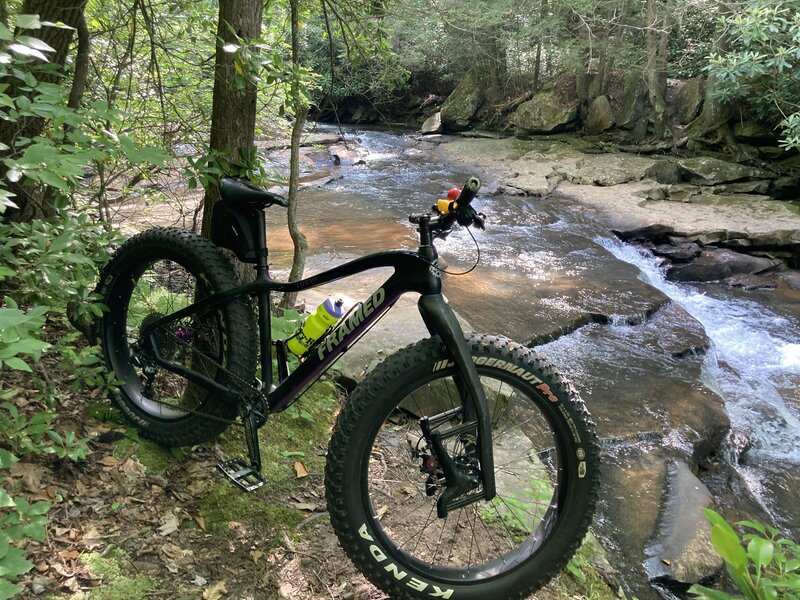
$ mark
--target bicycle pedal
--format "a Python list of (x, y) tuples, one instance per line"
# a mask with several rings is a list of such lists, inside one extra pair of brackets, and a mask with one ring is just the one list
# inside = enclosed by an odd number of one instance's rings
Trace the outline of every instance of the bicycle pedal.
[(228, 461), (219, 463), (217, 467), (223, 474), (237, 486), (246, 492), (252, 492), (265, 485), (266, 481), (262, 475), (249, 464), (239, 457)]

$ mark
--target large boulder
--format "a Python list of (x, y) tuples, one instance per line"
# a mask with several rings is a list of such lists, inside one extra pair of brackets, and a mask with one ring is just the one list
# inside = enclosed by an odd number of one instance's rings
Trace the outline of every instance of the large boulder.
[(485, 98), (483, 91), (484, 87), (475, 71), (470, 71), (445, 101), (441, 109), (441, 122), (444, 128), (451, 131), (461, 131), (469, 128), (470, 122), (483, 103)]
[(723, 561), (713, 546), (711, 539), (711, 527), (702, 510), (713, 506), (713, 498), (706, 486), (695, 476), (683, 461), (671, 461), (667, 469), (665, 498), (660, 511), (658, 532), (653, 542), (646, 550), (645, 568), (651, 580), (684, 584), (696, 583), (713, 575), (723, 567)]
[(674, 281), (719, 281), (733, 276), (758, 273), (776, 266), (777, 261), (767, 258), (748, 255), (740, 253), (727, 249), (716, 249), (714, 250), (704, 250), (696, 260), (690, 263), (672, 265), (667, 272), (667, 279)]
[(436, 112), (436, 113), (427, 119), (426, 119), (421, 128), (421, 134), (436, 134), (442, 132), (443, 128), (442, 121), (441, 112)]
[(615, 119), (607, 96), (603, 95), (598, 97), (590, 104), (585, 124), (588, 135), (597, 135), (613, 127), (615, 123)]
[(623, 105), (617, 123), (620, 128), (632, 130), (642, 120), (645, 111), (647, 90), (643, 74), (639, 71), (632, 71), (624, 78), (624, 96)]
[(707, 185), (713, 185), (753, 178), (758, 179), (774, 179), (775, 175), (765, 170), (729, 162), (709, 157), (697, 157), (680, 160), (678, 164), (686, 179), (692, 183)]
[(677, 121), (682, 124), (686, 125), (696, 118), (700, 111), (704, 99), (705, 91), (705, 83), (704, 78), (699, 77), (688, 79), (678, 92), (675, 99), (676, 113)]
[(553, 89), (541, 91), (530, 100), (520, 105), (510, 118), (511, 123), (519, 129), (529, 133), (551, 133), (574, 128), (578, 114), (578, 102), (574, 100), (566, 101)]

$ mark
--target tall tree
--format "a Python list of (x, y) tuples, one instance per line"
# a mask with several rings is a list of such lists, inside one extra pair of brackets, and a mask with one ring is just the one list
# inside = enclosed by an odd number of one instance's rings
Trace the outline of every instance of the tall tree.
[[(291, 42), (291, 55), (294, 75), (291, 84), (291, 95), (290, 99), (293, 106), (294, 120), (291, 138), (290, 161), (290, 171), (288, 200), (287, 223), (293, 243), (293, 261), (289, 281), (296, 281), (302, 278), (304, 270), (308, 248), (307, 239), (298, 226), (297, 219), (299, 176), (299, 155), (300, 139), (308, 112), (308, 106), (303, 97), (299, 78), (300, 66), (299, 43), (299, 33), (300, 29), (298, 0), (290, 0)], [(297, 292), (291, 292), (284, 295), (280, 305), (287, 308), (294, 306), (297, 296)]]
[[(36, 76), (39, 83), (61, 83), (62, 77), (61, 72), (69, 52), (74, 30), (78, 29), (83, 19), (83, 13), (87, 0), (24, 0), (19, 14), (39, 16), (40, 20), (55, 23), (62, 22), (69, 27), (44, 26), (28, 31), (29, 35), (38, 39), (52, 49), (48, 54), (48, 59), (56, 68), (41, 72)], [(5, 150), (0, 151), (0, 160), (19, 155), (27, 140), (31, 140), (42, 134), (48, 121), (42, 116), (31, 114), (22, 116), (14, 120), (0, 120), (0, 142)], [(9, 189), (16, 195), (15, 202), (18, 208), (8, 215), (16, 220), (29, 221), (36, 217), (47, 216), (53, 212), (50, 195), (33, 192), (22, 180), (18, 182), (8, 182)], [(38, 93), (35, 86), (13, 77), (8, 82), (7, 94), (14, 97), (33, 97)], [(0, 165), (0, 177), (5, 178), (7, 169)]]
[[(228, 165), (241, 167), (253, 156), (255, 135), (257, 90), (255, 79), (242, 75), (236, 50), (240, 45), (259, 38), (261, 32), (263, 0), (220, 0), (216, 51), (209, 156), (221, 156)], [(205, 192), (202, 232), (207, 238), (210, 234), (211, 212), (219, 194), (216, 186), (209, 185)]]
[(647, 0), (646, 25), (645, 38), (646, 42), (647, 60), (645, 75), (650, 103), (654, 113), (654, 133), (657, 138), (667, 138), (672, 137), (671, 127), (667, 113), (666, 92), (668, 38), (671, 25), (670, 6), (671, 0), (666, 0), (659, 16), (657, 0)]

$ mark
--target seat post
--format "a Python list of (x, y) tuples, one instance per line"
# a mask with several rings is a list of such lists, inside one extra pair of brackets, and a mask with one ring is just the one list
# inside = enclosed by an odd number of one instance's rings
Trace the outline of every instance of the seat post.
[[(273, 383), (271, 323), (271, 293), (266, 290), (257, 292), (258, 318), (261, 376), (267, 395), (271, 390)], [(258, 217), (253, 225), (256, 230), (257, 249), (256, 276), (256, 281), (269, 281), (268, 253), (266, 238), (266, 230), (264, 214), (264, 210), (257, 210)]]

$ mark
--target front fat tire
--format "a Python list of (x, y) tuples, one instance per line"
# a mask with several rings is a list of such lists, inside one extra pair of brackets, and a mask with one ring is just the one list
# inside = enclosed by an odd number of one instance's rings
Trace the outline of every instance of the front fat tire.
[[(198, 235), (176, 228), (153, 228), (129, 239), (119, 248), (101, 274), (98, 290), (109, 308), (100, 323), (100, 339), (107, 367), (122, 383), (112, 399), (128, 420), (137, 428), (141, 435), (167, 446), (187, 446), (208, 442), (227, 428), (237, 417), (237, 402), (235, 397), (196, 388), (197, 403), (196, 412), (187, 412), (181, 416), (161, 417), (156, 410), (149, 409), (142, 391), (141, 378), (132, 365), (128, 346), (131, 333), (128, 312), (137, 279), (155, 265), (174, 265), (177, 269), (201, 283), (207, 293), (219, 292), (237, 285), (232, 265), (215, 245)], [(218, 312), (223, 369), (217, 371), (216, 380), (226, 385), (252, 384), (255, 380), (256, 364), (255, 322), (251, 308), (242, 296), (222, 306)]]
[[(497, 459), (509, 431), (500, 424), (506, 421), (520, 423), (516, 441), (530, 442), (536, 453), (529, 463), (558, 465), (552, 501), (542, 510), (541, 523), (535, 525), (528, 508), (518, 514), (513, 506), (480, 502), (461, 509), (467, 516), (464, 521), (437, 520), (423, 503), (430, 501), (432, 508), (440, 490), (431, 499), (420, 493), (420, 478), (426, 477), (414, 463), (415, 413), (436, 413), (446, 408), (414, 406), (408, 401), (424, 388), (437, 390), (427, 402), (440, 403), (455, 370), (438, 338), (421, 341), (387, 358), (358, 386), (338, 420), (330, 443), (326, 472), (326, 494), (331, 521), (342, 545), (354, 563), (372, 582), (394, 598), (521, 599), (534, 592), (560, 571), (580, 544), (590, 524), (596, 500), (599, 476), (599, 452), (594, 428), (586, 408), (572, 387), (551, 365), (530, 350), (505, 338), (473, 335), (467, 339), (493, 411), (495, 457), (499, 495), (518, 484), (508, 473), (517, 467), (500, 465)], [(490, 546), (498, 548), (504, 559), (472, 561), (476, 533)], [(449, 556), (435, 556), (441, 541), (455, 538), (472, 525), (472, 541), (453, 542)], [(536, 414), (542, 418), (534, 424), (549, 433), (553, 446), (536, 448), (537, 436), (528, 432)], [(491, 527), (508, 532), (509, 551), (501, 550), (501, 541), (492, 540)], [(530, 418), (524, 416), (515, 406), (528, 407)], [(420, 547), (426, 544), (437, 549), (427, 554)], [(406, 537), (423, 541), (405, 542)], [(507, 414), (498, 414), (502, 405)]]

